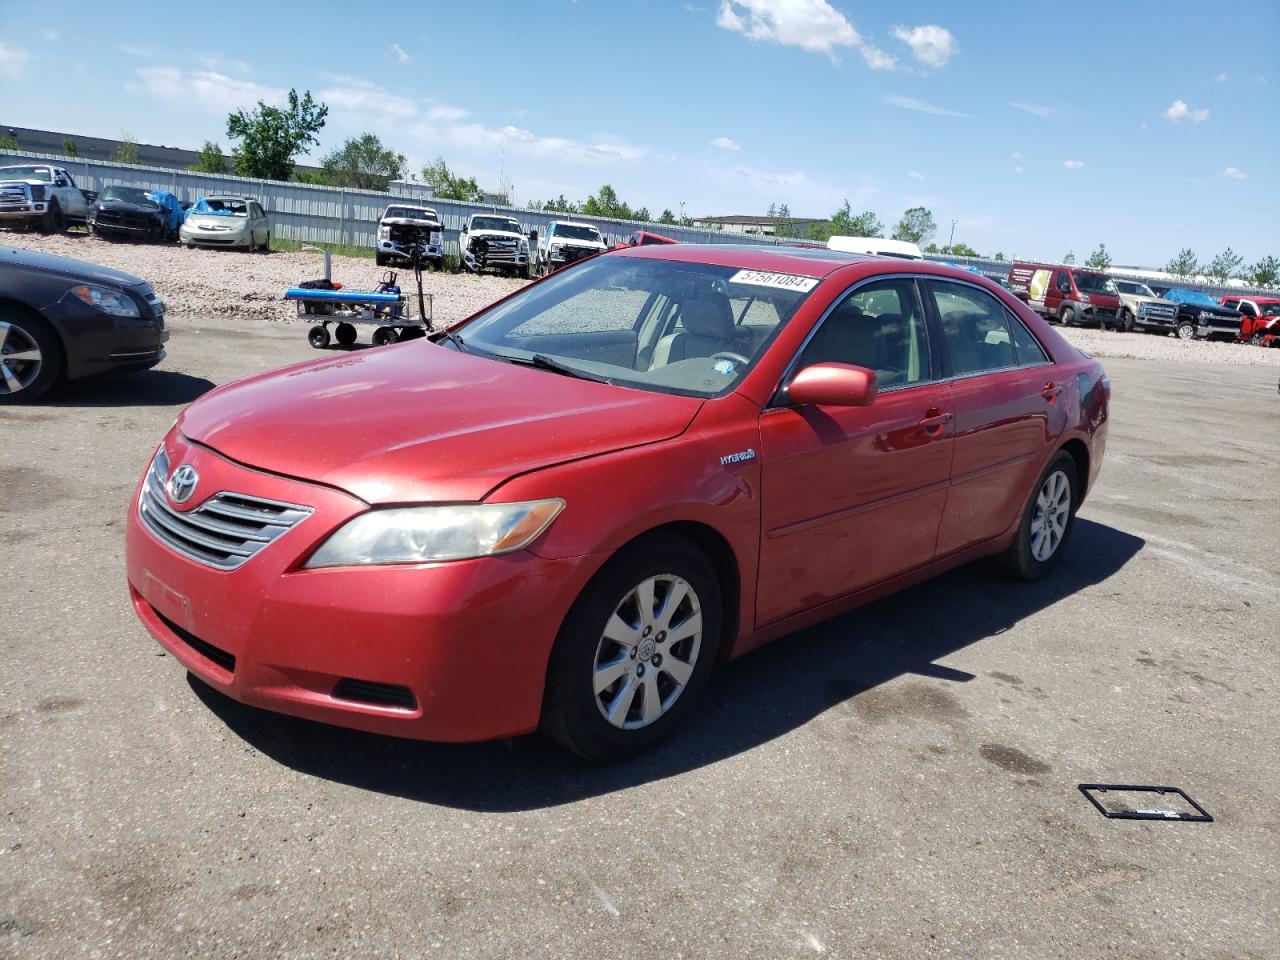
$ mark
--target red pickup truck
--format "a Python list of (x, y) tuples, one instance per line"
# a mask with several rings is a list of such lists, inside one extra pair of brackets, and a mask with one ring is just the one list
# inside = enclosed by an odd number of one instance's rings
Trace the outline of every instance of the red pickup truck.
[(1116, 326), (1120, 302), (1118, 291), (1110, 277), (1104, 273), (1076, 266), (1015, 262), (1011, 267), (1008, 279), (1010, 291), (1047, 319), (1069, 325), (1075, 324), (1094, 325), (1104, 328)]
[(1244, 297), (1234, 296), (1222, 297), (1219, 302), (1225, 307), (1239, 311), (1243, 315), (1238, 336), (1240, 341), (1257, 345), (1280, 348), (1280, 297), (1256, 296), (1249, 295)]

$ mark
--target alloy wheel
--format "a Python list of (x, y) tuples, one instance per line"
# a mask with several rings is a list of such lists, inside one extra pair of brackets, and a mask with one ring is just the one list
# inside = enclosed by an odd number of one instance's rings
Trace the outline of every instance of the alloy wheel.
[(607, 622), (596, 649), (592, 681), (596, 704), (602, 716), (614, 727), (631, 731), (653, 724), (671, 708), (685, 690), (693, 674), (702, 645), (703, 620), (700, 599), (690, 583), (675, 575), (654, 575), (642, 580), (622, 598)]
[(18, 393), (30, 386), (39, 375), (43, 365), (43, 355), (34, 338), (25, 329), (0, 319), (0, 394), (10, 395)]
[(1035, 510), (1030, 521), (1031, 553), (1036, 560), (1042, 563), (1051, 558), (1060, 544), (1065, 533), (1071, 510), (1071, 493), (1070, 482), (1064, 471), (1056, 470), (1045, 479), (1037, 496)]

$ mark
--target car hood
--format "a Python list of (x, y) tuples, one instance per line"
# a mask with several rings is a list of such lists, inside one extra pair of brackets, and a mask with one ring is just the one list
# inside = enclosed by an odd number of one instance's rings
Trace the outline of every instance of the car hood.
[(522, 234), (504, 231), (490, 230), (472, 230), (466, 235), (471, 238), (480, 238), (513, 239), (515, 240), (526, 239)]
[(571, 238), (552, 237), (550, 241), (551, 245), (565, 245), (589, 247), (600, 249), (604, 249), (606, 245), (603, 240), (587, 240)]
[(1157, 297), (1152, 297), (1136, 294), (1125, 294), (1123, 293), (1118, 296), (1123, 302), (1128, 303), (1141, 304), (1143, 303), (1174, 306), (1178, 305), (1172, 301)]
[(69, 279), (106, 282), (121, 287), (136, 287), (145, 285), (145, 280), (124, 272), (78, 260), (25, 250), (0, 247), (0, 266), (10, 266), (63, 276)]
[(188, 214), (185, 219), (185, 223), (189, 225), (221, 225), (234, 229), (248, 226), (249, 221), (247, 217), (243, 217), (224, 215), (198, 214)]
[(370, 503), (477, 501), (509, 478), (558, 463), (668, 439), (685, 430), (704, 401), (579, 380), (551, 372), (460, 353), (424, 339), (308, 363), (242, 380), (215, 390), (189, 406), (177, 423), (183, 435), (247, 466), (343, 489)]
[(442, 226), (439, 221), (423, 219), (394, 217), (385, 217), (380, 221), (380, 225), (386, 226), (395, 225), (438, 229)]
[(165, 211), (159, 207), (139, 204), (127, 201), (109, 200), (96, 200), (92, 207), (97, 210), (109, 210), (115, 212), (127, 212), (148, 214), (162, 217)]
[(1218, 316), (1233, 317), (1242, 317), (1240, 311), (1218, 305), (1205, 305), (1194, 303), (1186, 303), (1182, 305), (1189, 310), (1200, 312), (1207, 312)]

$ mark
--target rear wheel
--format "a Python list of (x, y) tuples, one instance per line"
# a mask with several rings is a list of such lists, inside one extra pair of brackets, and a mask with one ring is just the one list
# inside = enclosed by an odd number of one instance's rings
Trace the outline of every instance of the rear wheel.
[(1041, 579), (1058, 559), (1069, 538), (1080, 497), (1078, 489), (1081, 484), (1074, 459), (1067, 452), (1059, 452), (1041, 475), (1024, 510), (1017, 536), (1002, 558), (1006, 571), (1017, 578), (1032, 581)]
[(42, 318), (21, 312), (0, 308), (0, 404), (12, 404), (35, 400), (48, 391), (59, 379), (63, 366), (63, 356), (61, 346), (56, 334)]
[(717, 577), (705, 555), (685, 539), (657, 535), (624, 549), (603, 567), (575, 603), (561, 629), (549, 662), (541, 725), (544, 732), (571, 751), (596, 762), (620, 761), (643, 751), (669, 734), (688, 714), (708, 680), (718, 653), (721, 625), (721, 592)]

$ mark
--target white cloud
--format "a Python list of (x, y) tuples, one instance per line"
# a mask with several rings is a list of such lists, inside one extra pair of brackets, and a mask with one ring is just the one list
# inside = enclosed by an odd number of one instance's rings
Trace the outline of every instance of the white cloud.
[(0, 76), (12, 79), (18, 78), (22, 72), (25, 62), (30, 57), (25, 51), (11, 47), (0, 40)]
[(420, 107), (413, 99), (391, 92), (368, 81), (341, 75), (327, 75), (323, 78), (333, 85), (315, 92), (315, 99), (326, 104), (336, 121), (343, 114), (351, 115), (355, 125), (382, 124), (408, 121), (418, 117)]
[(1030, 103), (1023, 101), (1011, 101), (1009, 105), (1026, 113), (1042, 118), (1051, 116), (1057, 113), (1057, 109), (1052, 107)]
[(390, 51), (393, 57), (400, 63), (406, 63), (410, 61), (411, 57), (397, 42), (390, 45)]
[(1223, 176), (1229, 179), (1239, 182), (1246, 181), (1248, 174), (1232, 166), (1228, 166), (1224, 171)]
[(1226, 72), (1220, 72), (1215, 75), (1214, 80), (1219, 83), (1224, 82), (1229, 78)]
[(934, 115), (968, 119), (975, 118), (970, 114), (954, 111), (913, 98), (901, 96), (891, 96), (884, 98), (884, 102), (892, 106)]
[(46, 39), (51, 42), (55, 42), (60, 39), (61, 34), (58, 31), (50, 29), (44, 29), (42, 32)]
[(711, 145), (723, 150), (734, 151), (741, 151), (741, 147), (737, 142), (730, 138), (721, 136), (709, 141)]
[(1164, 111), (1163, 116), (1172, 122), (1180, 122), (1185, 119), (1189, 119), (1194, 123), (1201, 123), (1208, 119), (1210, 112), (1208, 108), (1192, 109), (1182, 100), (1178, 98)]
[(918, 62), (933, 67), (943, 67), (957, 53), (954, 35), (947, 29), (936, 25), (925, 25), (908, 29), (900, 26), (893, 29), (893, 35), (912, 49), (912, 54)]
[(922, 181), (926, 179), (925, 175), (918, 171), (913, 170), (909, 170), (907, 173), (908, 176), (913, 179)]
[(721, 0), (716, 17), (716, 24), (723, 29), (742, 34), (753, 40), (771, 42), (826, 55), (837, 63), (836, 47), (850, 47), (856, 49), (871, 69), (889, 69), (896, 65), (896, 59), (865, 40), (848, 19), (825, 0)]
[(161, 99), (176, 103), (196, 105), (210, 113), (227, 113), (242, 108), (251, 108), (260, 100), (275, 105), (283, 103), (288, 95), (286, 90), (230, 77), (210, 70), (187, 71), (171, 66), (158, 66), (137, 69), (134, 74), (141, 82), (141, 89)]
[(1063, 167), (1070, 170), (1079, 170), (1084, 168), (1085, 164), (1083, 161), (1070, 159), (1063, 161)]
[(1013, 172), (1019, 174), (1023, 172), (1022, 159), (1022, 153), (1016, 151), (1011, 154), (1011, 159), (1014, 161)]
[(426, 114), (426, 120), (434, 122), (455, 122), (465, 118), (469, 115), (468, 111), (459, 107), (444, 105), (440, 105), (429, 108)]

